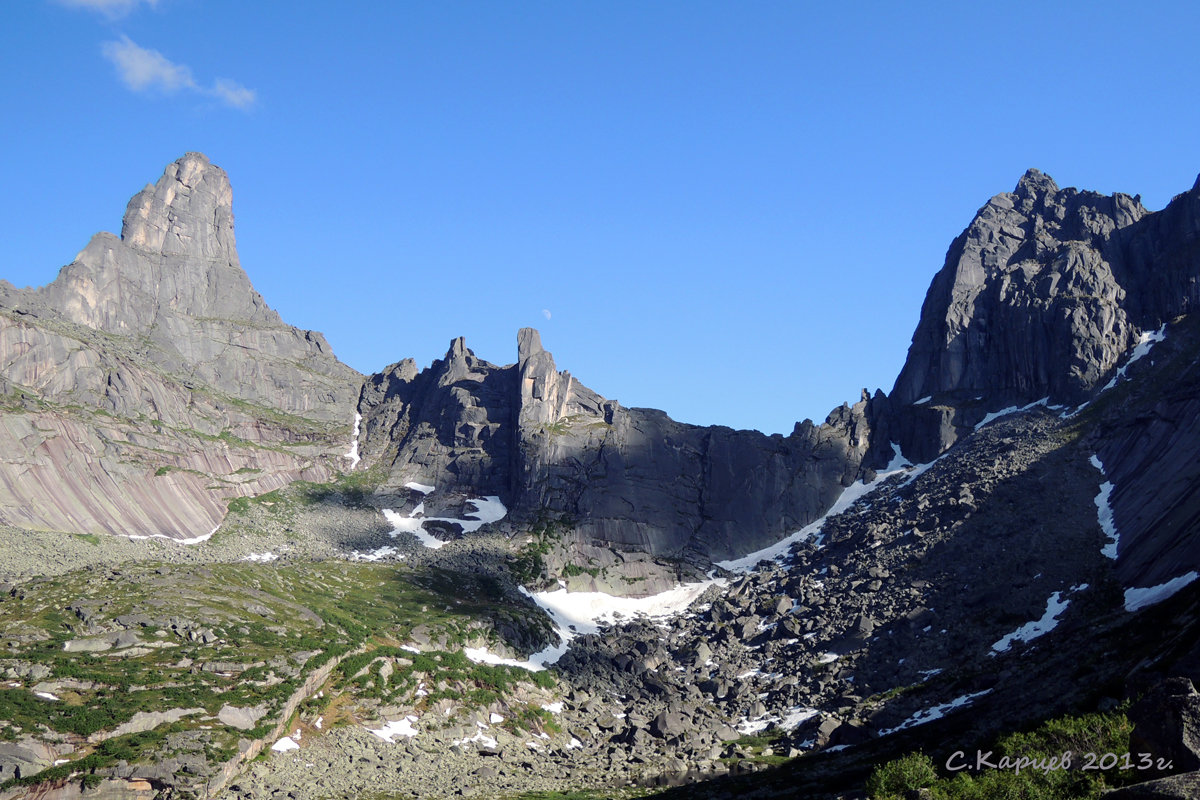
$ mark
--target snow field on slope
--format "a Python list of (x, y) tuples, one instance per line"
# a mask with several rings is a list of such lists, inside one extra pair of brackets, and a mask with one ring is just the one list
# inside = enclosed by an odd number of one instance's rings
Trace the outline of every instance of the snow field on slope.
[[(507, 510), (497, 495), (466, 500), (475, 506), (475, 510), (465, 515), (465, 519), (442, 517), (423, 517), (424, 503), (418, 504), (406, 517), (392, 509), (383, 509), (382, 513), (392, 527), (391, 534), (393, 538), (400, 533), (409, 533), (415, 536), (422, 545), (431, 549), (440, 549), (448, 543), (439, 539), (424, 530), (424, 523), (431, 521), (441, 521), (460, 525), (465, 533), (474, 532), (486, 524), (498, 521), (506, 516)], [(410, 482), (406, 487), (426, 494), (434, 488)], [(360, 554), (360, 558), (367, 558), (366, 554)]]
[(360, 461), (359, 450), (358, 451), (359, 442), (360, 428), (362, 417), (360, 413), (356, 413), (353, 427), (352, 440), (349, 450), (343, 457), (350, 461), (350, 469), (352, 470), (357, 466)]
[(1003, 637), (992, 645), (990, 656), (1008, 651), (1014, 642), (1027, 642), (1044, 635), (1054, 629), (1059, 621), (1059, 617), (1069, 605), (1069, 601), (1061, 598), (1061, 592), (1055, 591), (1047, 601), (1046, 611), (1040, 619), (1027, 623), (1011, 633)]
[(1148, 354), (1155, 344), (1164, 340), (1166, 324), (1165, 323), (1156, 331), (1141, 332), (1139, 340), (1127, 362), (1119, 368), (1113, 378), (1103, 387), (1102, 392), (1113, 388), (1117, 383), (1125, 378), (1128, 367)]
[(1189, 572), (1161, 584), (1151, 587), (1126, 589), (1124, 595), (1124, 604), (1127, 612), (1134, 612), (1151, 605), (1165, 601), (1194, 581), (1200, 576), (1195, 570)]
[(963, 695), (950, 701), (915, 713), (897, 727), (880, 731), (880, 736), (884, 736), (942, 718), (949, 712), (972, 705), (974, 700), (991, 692), (991, 688), (975, 693)]
[[(1108, 558), (1115, 560), (1117, 556), (1119, 535), (1116, 529), (1111, 504), (1111, 495), (1114, 487), (1112, 483), (1106, 480), (1099, 485), (1099, 493), (1094, 500), (1097, 510), (1098, 521), (1108, 541), (1101, 550), (1102, 554)], [(1091, 465), (1100, 471), (1102, 477), (1107, 476), (1104, 467), (1097, 455), (1091, 455), (1090, 460)]]
[(377, 729), (368, 728), (368, 731), (384, 741), (392, 742), (396, 737), (413, 738), (420, 733), (413, 725), (420, 720), (417, 716), (409, 715), (399, 720), (386, 722), (383, 728)]
[(858, 500), (874, 491), (887, 479), (908, 469), (916, 470), (929, 465), (913, 465), (900, 454), (899, 447), (893, 443), (893, 457), (887, 466), (869, 484), (857, 481), (849, 487), (845, 488), (833, 505), (819, 518), (802, 529), (767, 547), (754, 552), (740, 558), (717, 562), (717, 566), (733, 572), (749, 572), (762, 560), (779, 560), (787, 555), (792, 545), (815, 536), (819, 536), (826, 521), (846, 511)]
[(521, 592), (530, 598), (550, 616), (556, 632), (562, 641), (530, 656), (529, 663), (541, 667), (555, 663), (567, 650), (572, 639), (579, 635), (599, 632), (601, 625), (614, 623), (620, 619), (631, 619), (642, 616), (661, 621), (681, 613), (711, 585), (723, 586), (726, 582), (720, 578), (706, 581), (682, 585), (655, 595), (638, 598), (620, 597), (598, 592), (568, 592), (564, 589), (532, 593), (523, 587), (519, 587)]
[(1047, 396), (1021, 407), (1012, 406), (993, 412), (988, 413), (980, 422), (976, 424), (974, 429), (977, 431), (989, 424), (996, 419), (1005, 416), (1022, 411), (1026, 411), (1038, 406), (1045, 406), (1053, 408), (1060, 408), (1057, 406), (1048, 406), (1049, 397)]

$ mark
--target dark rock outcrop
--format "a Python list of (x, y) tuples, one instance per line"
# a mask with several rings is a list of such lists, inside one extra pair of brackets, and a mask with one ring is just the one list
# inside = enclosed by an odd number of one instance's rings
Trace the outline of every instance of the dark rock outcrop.
[(994, 196), (950, 247), (944, 268), (936, 275), (927, 294), (908, 357), (891, 397), (900, 404), (910, 404), (922, 397), (948, 395), (961, 400), (982, 395), (994, 406), (1049, 396), (1055, 400), (1079, 401), (1109, 372), (1136, 337), (1136, 325), (1125, 309), (1126, 289), (1114, 273), (1123, 274), (1124, 253), (1112, 234), (1139, 221), (1148, 214), (1137, 199), (1121, 194), (1110, 196), (1059, 188), (1049, 177), (1032, 169), (1022, 177), (1014, 192)]
[(1177, 677), (1163, 682), (1151, 690), (1130, 709), (1129, 718), (1134, 726), (1130, 741), (1131, 752), (1154, 754), (1154, 758), (1172, 762), (1171, 772), (1188, 772), (1200, 769), (1200, 696), (1187, 678)]
[(460, 338), (454, 341), (445, 357), (419, 373), (411, 360), (402, 362), (366, 381), (359, 409), (365, 419), (360, 447), (364, 458), (389, 464), (394, 488), (413, 481), (445, 489), (499, 495), (518, 521), (546, 516), (570, 518), (572, 539), (579, 547), (612, 547), (704, 562), (734, 557), (764, 547), (820, 516), (871, 461), (872, 399), (836, 409), (821, 426), (805, 420), (788, 436), (682, 424), (654, 409), (626, 408), (593, 392), (566, 371), (560, 372), (533, 328), (518, 332), (518, 363), (501, 368), (476, 358)]
[(1051, 403), (1080, 404), (1104, 386), (1141, 336), (1191, 309), (1200, 299), (1200, 182), (1159, 212), (1148, 212), (1137, 197), (1062, 189), (1038, 170), (1028, 170), (1013, 192), (993, 196), (949, 249), (944, 267), (932, 280), (905, 364), (890, 396), (894, 437), (908, 457), (927, 462), (955, 442), (989, 411), (1048, 398)]

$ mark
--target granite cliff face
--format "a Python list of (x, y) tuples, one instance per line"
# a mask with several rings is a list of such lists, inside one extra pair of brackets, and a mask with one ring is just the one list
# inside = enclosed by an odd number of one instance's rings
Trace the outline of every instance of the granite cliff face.
[[(1034, 169), (1023, 175), (1014, 192), (994, 196), (953, 244), (925, 300), (908, 358), (893, 390), (834, 410), (820, 426), (804, 420), (788, 437), (677, 423), (661, 411), (623, 407), (591, 390), (557, 366), (533, 329), (519, 331), (516, 363), (500, 367), (479, 359), (457, 338), (444, 358), (422, 371), (409, 359), (365, 380), (337, 361), (321, 334), (290, 328), (253, 288), (237, 257), (229, 178), (200, 154), (187, 154), (129, 202), (120, 237), (101, 232), (46, 288), (22, 291), (0, 283), (0, 383), (7, 411), (0, 419), (0, 522), (24, 527), (197, 538), (219, 524), (229, 497), (265, 492), (297, 479), (326, 480), (340, 468), (357, 399), (364, 466), (382, 465), (388, 475), (380, 495), (405, 502), (410, 481), (438, 487), (431, 503), (453, 504), (468, 496), (497, 495), (511, 511), (506, 526), (557, 520), (571, 549), (591, 563), (607, 563), (622, 553), (642, 553), (699, 567), (760, 549), (820, 517), (848, 485), (890, 462), (897, 446), (914, 462), (929, 462), (967, 434), (990, 411), (1047, 397), (1050, 403), (1081, 404), (1121, 370), (1137, 343), (1200, 300), (1200, 186), (1178, 197), (1163, 212), (1148, 213), (1137, 198), (1063, 189)], [(1114, 456), (1116, 474), (1132, 468)]]
[(946, 262), (930, 287), (908, 357), (891, 396), (899, 403), (910, 403), (928, 395), (972, 398), (984, 393), (992, 404), (1032, 400), (1048, 395), (1054, 400), (1079, 402), (1107, 374), (1136, 337), (1137, 321), (1131, 320), (1124, 303), (1127, 291), (1115, 274), (1124, 258), (1113, 234), (1136, 223), (1148, 214), (1138, 200), (1119, 193), (1110, 197), (1070, 189), (1062, 190), (1047, 176), (1032, 169), (1022, 177), (1014, 192), (995, 195), (951, 246)]
[(347, 439), (360, 377), (336, 359), (321, 334), (288, 327), (253, 288), (239, 263), (234, 238), (231, 189), (226, 173), (201, 154), (189, 153), (167, 168), (160, 180), (133, 197), (125, 213), (121, 238), (100, 232), (51, 284), (35, 291), (0, 284), (0, 380), (5, 412), (0, 418), (0, 523), (42, 529), (196, 538), (209, 533), (220, 523), (230, 496), (262, 493), (297, 479), (328, 480), (336, 451)]
[(636, 551), (703, 564), (759, 549), (817, 518), (858, 475), (868, 448), (871, 414), (868, 400), (836, 410), (822, 425), (802, 422), (789, 437), (682, 424), (654, 409), (626, 408), (588, 389), (567, 371), (558, 371), (552, 355), (543, 349), (538, 332), (527, 328), (518, 333), (518, 362), (501, 367), (480, 360), (457, 338), (444, 358), (420, 373), (409, 359), (367, 380), (359, 407), (364, 419), (360, 449), (367, 463), (383, 462), (390, 471), (389, 485), (397, 489), (410, 482), (436, 486), (438, 490), (500, 496), (515, 519), (527, 522), (546, 517), (568, 519), (571, 539), (579, 551), (601, 559), (603, 550)]
[(904, 367), (888, 399), (895, 412), (895, 434), (906, 455), (921, 461), (935, 456), (963, 435), (989, 411), (1048, 398), (1048, 402), (1078, 405), (1107, 383), (1140, 339), (1200, 301), (1200, 236), (1200, 191), (1196, 188), (1175, 198), (1164, 211), (1149, 213), (1138, 198), (1059, 188), (1049, 176), (1030, 169), (1020, 180), (1014, 192), (994, 196), (950, 247), (944, 268), (932, 280)]
[[(1121, 532), (1116, 570), (1125, 586), (1155, 585), (1200, 567), (1195, 546), (1198, 508), (1196, 453), (1200, 451), (1197, 420), (1193, 311), (1200, 300), (1200, 180), (1159, 212), (1148, 212), (1136, 197), (1061, 189), (1047, 176), (1030, 169), (1012, 192), (994, 196), (950, 247), (945, 266), (932, 281), (906, 362), (887, 403), (890, 432), (912, 460), (929, 461), (969, 434), (988, 412), (1038, 401), (1074, 407), (1092, 403), (1128, 405), (1128, 416), (1108, 415), (1093, 444), (1110, 482), (1115, 526)], [(1124, 386), (1156, 359), (1172, 359), (1174, 379)]]
[[(729, 782), (681, 788), (677, 797), (861, 796), (867, 770), (900, 754), (995, 748), (996, 733), (1029, 729), (1049, 716), (1105, 710), (1150, 689), (1121, 748), (1175, 754), (1188, 770), (1200, 763), (1195, 722), (1200, 701), (1185, 679), (1200, 680), (1200, 377), (1200, 184), (1155, 214), (1130, 197), (1063, 190), (1035, 170), (986, 205), (954, 244), (927, 297), (907, 362), (890, 397), (878, 392), (782, 436), (678, 424), (661, 411), (622, 407), (560, 370), (532, 328), (518, 332), (516, 363), (500, 366), (478, 359), (461, 339), (424, 371), (408, 359), (364, 380), (334, 360), (320, 335), (288, 328), (254, 291), (237, 261), (227, 179), (201, 156), (187, 155), (131, 202), (120, 239), (101, 233), (50, 287), (27, 292), (0, 285), (0, 522), (31, 528), (202, 538), (223, 516), (227, 499), (353, 469), (337, 486), (297, 487), (236, 507), (222, 536), (198, 549), (112, 542), (105, 546), (0, 526), (1, 555), (41, 541), (59, 577), (0, 574), (8, 704), (0, 780), (41, 772), (43, 786), (4, 797), (68, 795), (84, 774), (109, 778), (100, 791), (126, 797), (142, 788), (257, 800), (315, 785), (340, 796), (603, 789), (658, 775), (672, 781), (749, 770)], [(776, 541), (819, 518), (819, 535), (798, 538), (769, 561), (730, 563), (717, 581), (672, 594), (697, 601), (669, 623), (627, 617), (598, 631), (569, 613), (558, 587), (644, 594)], [(554, 666), (556, 686), (466, 663), (534, 653)], [(470, 527), (463, 504), (484, 494), (502, 498), (507, 514)], [(103, 751), (93, 745), (132, 730), (162, 733)], [(344, 457), (356, 408), (360, 466)], [(276, 740), (293, 751), (249, 760)], [(766, 772), (782, 754), (814, 753)], [(80, 730), (82, 707), (104, 727)], [(774, 737), (768, 750), (745, 736), (765, 732)]]

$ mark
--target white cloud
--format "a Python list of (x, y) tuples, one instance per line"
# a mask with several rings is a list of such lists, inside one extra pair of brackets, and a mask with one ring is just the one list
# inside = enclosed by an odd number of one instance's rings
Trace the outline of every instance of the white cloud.
[[(141, 47), (126, 36), (122, 36), (121, 40), (105, 42), (102, 47), (103, 55), (116, 66), (122, 82), (133, 91), (160, 91), (165, 94), (173, 94), (184, 89), (217, 98), (227, 106), (244, 110), (249, 108), (256, 102), (256, 92), (233, 80), (222, 78), (215, 80), (211, 87), (204, 87), (197, 83), (190, 68), (185, 65), (173, 63), (158, 51)], [(115, 2), (115, 0), (89, 0), (93, 2)]]
[(552, 316), (550, 309), (542, 309), (542, 313), (546, 320), (550, 320)]
[(210, 92), (228, 105), (241, 109), (246, 109), (253, 105), (256, 100), (256, 92), (232, 80), (220, 78), (216, 80)]
[(116, 66), (123, 82), (134, 91), (157, 89), (167, 93), (173, 93), (183, 88), (197, 88), (189, 68), (173, 63), (157, 51), (142, 48), (124, 35), (121, 41), (111, 41), (104, 43), (102, 50), (104, 56)]

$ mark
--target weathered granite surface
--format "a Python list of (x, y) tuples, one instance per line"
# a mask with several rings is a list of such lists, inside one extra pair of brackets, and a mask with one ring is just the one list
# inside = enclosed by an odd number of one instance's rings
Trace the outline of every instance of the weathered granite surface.
[(193, 538), (207, 534), (222, 520), (229, 497), (265, 492), (297, 479), (326, 480), (347, 440), (361, 378), (337, 360), (321, 334), (288, 327), (253, 288), (239, 263), (234, 238), (231, 189), (226, 173), (201, 154), (189, 153), (168, 167), (159, 181), (133, 197), (125, 213), (121, 237), (99, 233), (53, 283), (38, 290), (20, 290), (0, 281), (0, 385), (4, 412), (0, 417), (0, 523), (32, 528)]
[(836, 409), (823, 424), (800, 423), (789, 437), (678, 423), (659, 410), (624, 407), (593, 392), (566, 371), (558, 371), (552, 355), (542, 347), (538, 331), (527, 328), (518, 333), (518, 363), (502, 367), (477, 359), (460, 338), (453, 341), (445, 357), (419, 373), (410, 359), (367, 379), (359, 409), (364, 419), (360, 449), (365, 460), (388, 464), (393, 488), (413, 481), (440, 489), (499, 495), (516, 519), (568, 518), (575, 541), (698, 561), (729, 558), (763, 547), (818, 517), (858, 475), (869, 446), (870, 400)]

